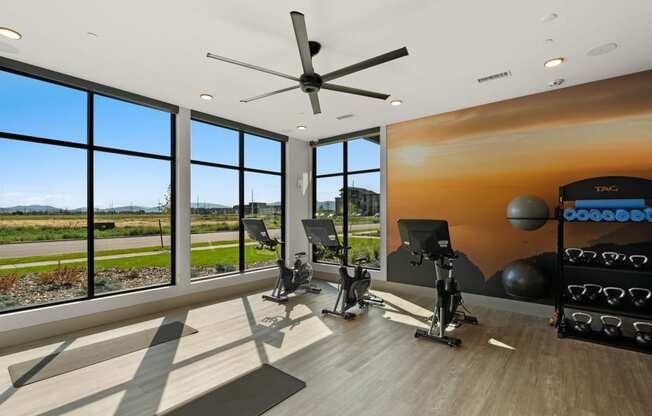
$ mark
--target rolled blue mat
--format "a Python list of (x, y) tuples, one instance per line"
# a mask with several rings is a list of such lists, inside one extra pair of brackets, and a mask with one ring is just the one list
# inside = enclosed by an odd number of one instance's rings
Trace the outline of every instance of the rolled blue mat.
[(617, 221), (622, 222), (626, 222), (630, 220), (630, 216), (629, 212), (624, 209), (618, 209), (617, 211), (616, 209), (616, 213), (615, 217)]
[(589, 220), (589, 211), (585, 209), (580, 209), (576, 211), (577, 215), (577, 219), (578, 221), (582, 221), (584, 222)]
[(620, 208), (625, 209), (646, 209), (645, 199), (596, 199), (594, 200), (575, 200), (575, 209), (589, 209), (593, 208), (612, 209), (616, 209)]
[(575, 221), (577, 218), (577, 213), (575, 209), (571, 208), (565, 208), (563, 212), (564, 219), (567, 221)]
[(652, 208), (646, 208), (644, 212), (645, 212), (647, 221), (650, 222), (652, 222)]
[(610, 222), (615, 221), (615, 214), (613, 210), (605, 209), (607, 210), (603, 210), (601, 214), (602, 216), (602, 220), (605, 221)]
[(630, 211), (630, 217), (633, 222), (641, 222), (646, 220), (646, 215), (644, 211), (638, 209), (634, 209)]
[(602, 221), (602, 218), (601, 211), (597, 209), (592, 209), (590, 210), (589, 211), (589, 218), (591, 221), (598, 222)]

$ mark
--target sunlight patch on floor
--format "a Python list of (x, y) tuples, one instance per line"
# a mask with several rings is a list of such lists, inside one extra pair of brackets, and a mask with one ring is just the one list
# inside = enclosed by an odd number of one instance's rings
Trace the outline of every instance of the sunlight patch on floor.
[(387, 292), (373, 291), (375, 295), (379, 296), (385, 300), (385, 304), (383, 316), (385, 319), (414, 327), (427, 329), (431, 326), (428, 318), (432, 316), (432, 311), (398, 296)]
[(487, 342), (491, 345), (502, 348), (510, 350), (516, 350), (516, 348), (502, 342), (493, 338), (492, 338)]

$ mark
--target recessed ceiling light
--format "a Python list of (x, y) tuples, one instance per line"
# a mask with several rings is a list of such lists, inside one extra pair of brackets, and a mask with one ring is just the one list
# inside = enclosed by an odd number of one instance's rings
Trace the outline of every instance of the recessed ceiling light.
[(297, 129), (300, 130), (306, 130), (307, 128), (307, 127), (303, 125), (301, 125), (297, 126)]
[(560, 65), (564, 62), (564, 58), (558, 57), (559, 58), (555, 58), (547, 60), (544, 64), (545, 67), (550, 68), (555, 67)]
[(22, 35), (18, 32), (12, 29), (4, 27), (0, 27), (0, 35), (13, 40), (18, 40), (22, 38)]
[(551, 13), (541, 18), (541, 22), (546, 23), (554, 20), (558, 18), (559, 17), (557, 13)]
[(389, 103), (393, 106), (400, 106), (402, 103), (402, 101), (400, 100), (393, 100)]
[(208, 101), (213, 99), (213, 96), (209, 94), (203, 93), (205, 94), (201, 94), (200, 97), (202, 99)]
[(557, 79), (548, 83), (548, 86), (551, 87), (556, 87), (561, 85), (566, 81), (562, 78), (558, 78), (560, 79)]
[(596, 56), (605, 54), (617, 49), (618, 45), (615, 43), (606, 43), (608, 44), (601, 45), (594, 48), (588, 51), (587, 54), (589, 56)]

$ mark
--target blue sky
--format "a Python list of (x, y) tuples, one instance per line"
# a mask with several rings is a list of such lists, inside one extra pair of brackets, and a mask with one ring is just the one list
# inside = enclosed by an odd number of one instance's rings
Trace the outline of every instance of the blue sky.
[[(70, 209), (86, 206), (86, 150), (0, 139), (0, 207), (20, 205), (47, 205)], [(0, 131), (86, 144), (86, 92), (0, 71)], [(95, 152), (95, 194), (96, 208), (107, 208), (128, 205), (155, 207), (162, 201), (170, 181), (169, 162), (159, 160)], [(94, 101), (94, 138), (96, 145), (164, 155), (170, 155), (170, 115), (164, 112), (97, 95)], [(193, 122), (191, 128), (191, 159), (231, 165), (238, 164), (238, 132), (198, 122)], [(238, 174), (233, 170), (201, 167), (193, 165), (191, 200), (232, 206), (237, 204)], [(245, 134), (245, 166), (258, 169), (281, 171), (281, 143)], [(252, 190), (256, 201), (279, 202), (281, 177), (248, 172), (245, 176), (245, 201), (250, 202)], [(349, 170), (378, 168), (378, 146), (365, 140), (356, 140), (349, 143)], [(318, 147), (318, 173), (331, 173), (342, 169), (342, 144)], [(364, 186), (378, 191), (377, 174), (356, 178), (356, 186)], [(328, 186), (318, 188), (318, 200), (324, 194), (339, 192), (340, 185)]]

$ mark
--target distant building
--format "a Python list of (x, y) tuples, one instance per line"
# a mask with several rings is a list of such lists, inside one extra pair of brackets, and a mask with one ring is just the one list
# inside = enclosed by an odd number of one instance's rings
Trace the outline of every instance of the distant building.
[[(370, 216), (374, 216), (380, 213), (380, 194), (364, 188), (353, 187), (349, 187), (349, 215)], [(335, 197), (335, 210), (337, 215), (341, 215), (343, 212), (343, 207), (342, 203), (344, 190), (340, 188), (340, 197)]]
[[(263, 202), (250, 202), (244, 206), (244, 211), (245, 215), (281, 215), (281, 208), (280, 204), (270, 204)], [(234, 208), (236, 211), (239, 207), (237, 204)]]

